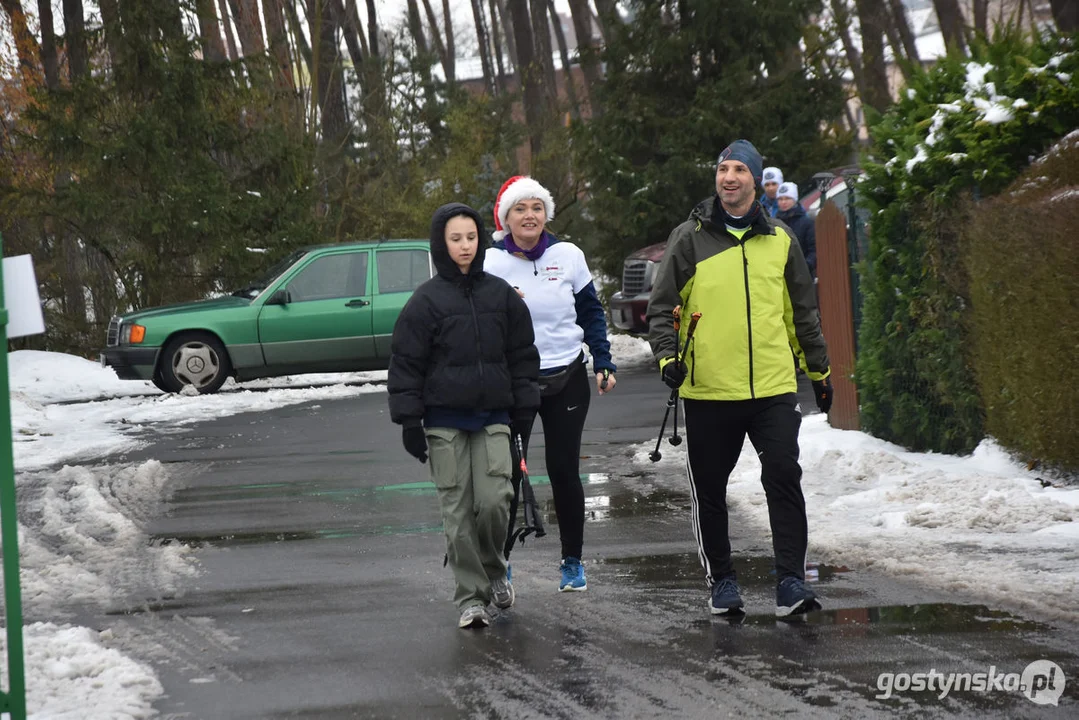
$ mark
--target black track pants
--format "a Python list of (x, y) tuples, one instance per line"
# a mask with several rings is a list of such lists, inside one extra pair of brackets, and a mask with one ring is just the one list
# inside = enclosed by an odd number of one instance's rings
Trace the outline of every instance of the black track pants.
[[(539, 413), (544, 432), (546, 468), (550, 479), (560, 535), (562, 557), (581, 558), (583, 547), (584, 509), (584, 493), (579, 469), (582, 436), (590, 401), (592, 384), (588, 367), (582, 363), (558, 394), (542, 397)], [(522, 437), (526, 458), (531, 428)]]
[(734, 575), (729, 537), (726, 493), (729, 476), (736, 464), (747, 434), (762, 464), (762, 481), (768, 506), (778, 581), (789, 575), (804, 579), (807, 544), (807, 523), (804, 497), (801, 490), (798, 440), (801, 418), (796, 395), (792, 394), (741, 401), (716, 401), (684, 400), (692, 506), (692, 523), (700, 557), (709, 586), (722, 577)]

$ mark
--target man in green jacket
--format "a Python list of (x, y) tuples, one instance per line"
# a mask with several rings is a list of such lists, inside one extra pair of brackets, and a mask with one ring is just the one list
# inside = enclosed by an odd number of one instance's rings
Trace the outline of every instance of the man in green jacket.
[[(762, 158), (750, 141), (736, 140), (718, 156), (715, 197), (701, 203), (671, 234), (648, 305), (649, 339), (666, 385), (679, 390), (684, 403), (695, 540), (711, 593), (709, 605), (712, 614), (742, 613), (743, 603), (731, 557), (726, 496), (728, 477), (736, 465), (747, 433), (762, 464), (761, 478), (768, 504), (777, 576), (776, 615), (785, 616), (820, 608), (815, 595), (805, 584), (807, 520), (800, 480), (798, 435), (801, 421), (792, 351), (812, 382), (819, 409), (827, 413), (832, 399), (827, 350), (820, 326), (813, 281), (796, 237), (782, 222), (769, 217), (755, 198), (762, 173)], [(682, 362), (677, 361), (688, 323), (676, 331), (673, 313), (678, 305), (684, 318), (701, 311), (702, 316)]]

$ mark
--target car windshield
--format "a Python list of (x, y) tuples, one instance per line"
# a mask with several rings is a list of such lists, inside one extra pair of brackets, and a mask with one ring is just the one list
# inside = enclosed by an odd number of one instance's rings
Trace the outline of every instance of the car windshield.
[(307, 250), (297, 250), (288, 254), (255, 280), (239, 289), (233, 291), (231, 295), (250, 299), (254, 298), (274, 281), (278, 277), (307, 253)]

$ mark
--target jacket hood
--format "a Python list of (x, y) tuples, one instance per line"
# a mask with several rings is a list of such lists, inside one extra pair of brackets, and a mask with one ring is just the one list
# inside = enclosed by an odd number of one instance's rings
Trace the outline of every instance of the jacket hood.
[(438, 274), (446, 279), (455, 280), (462, 278), (463, 274), (450, 257), (445, 239), (445, 228), (448, 221), (454, 217), (464, 215), (474, 220), (478, 231), (478, 246), (467, 276), (475, 279), (483, 274), (485, 251), (488, 239), (481, 217), (475, 210), (467, 205), (455, 202), (444, 205), (437, 209), (432, 218), (430, 240), (432, 260)]

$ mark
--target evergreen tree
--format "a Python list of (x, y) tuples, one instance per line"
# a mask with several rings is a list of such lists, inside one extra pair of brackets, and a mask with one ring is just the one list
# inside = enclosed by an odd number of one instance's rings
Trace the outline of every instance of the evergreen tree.
[(824, 132), (843, 112), (844, 93), (839, 76), (830, 73), (817, 48), (800, 49), (808, 22), (821, 5), (815, 0), (684, 0), (674, 3), (652, 0), (631, 0), (629, 21), (612, 29), (603, 57), (608, 76), (601, 90), (604, 115), (578, 127), (575, 139), (581, 171), (588, 183), (594, 238), (604, 271), (617, 278), (626, 253), (665, 239), (676, 224), (685, 219), (694, 205), (714, 192), (715, 161), (719, 151), (737, 137), (748, 138), (759, 148), (767, 164), (781, 167), (787, 177), (805, 185), (814, 172), (837, 165), (844, 156), (847, 139), (837, 132)]

